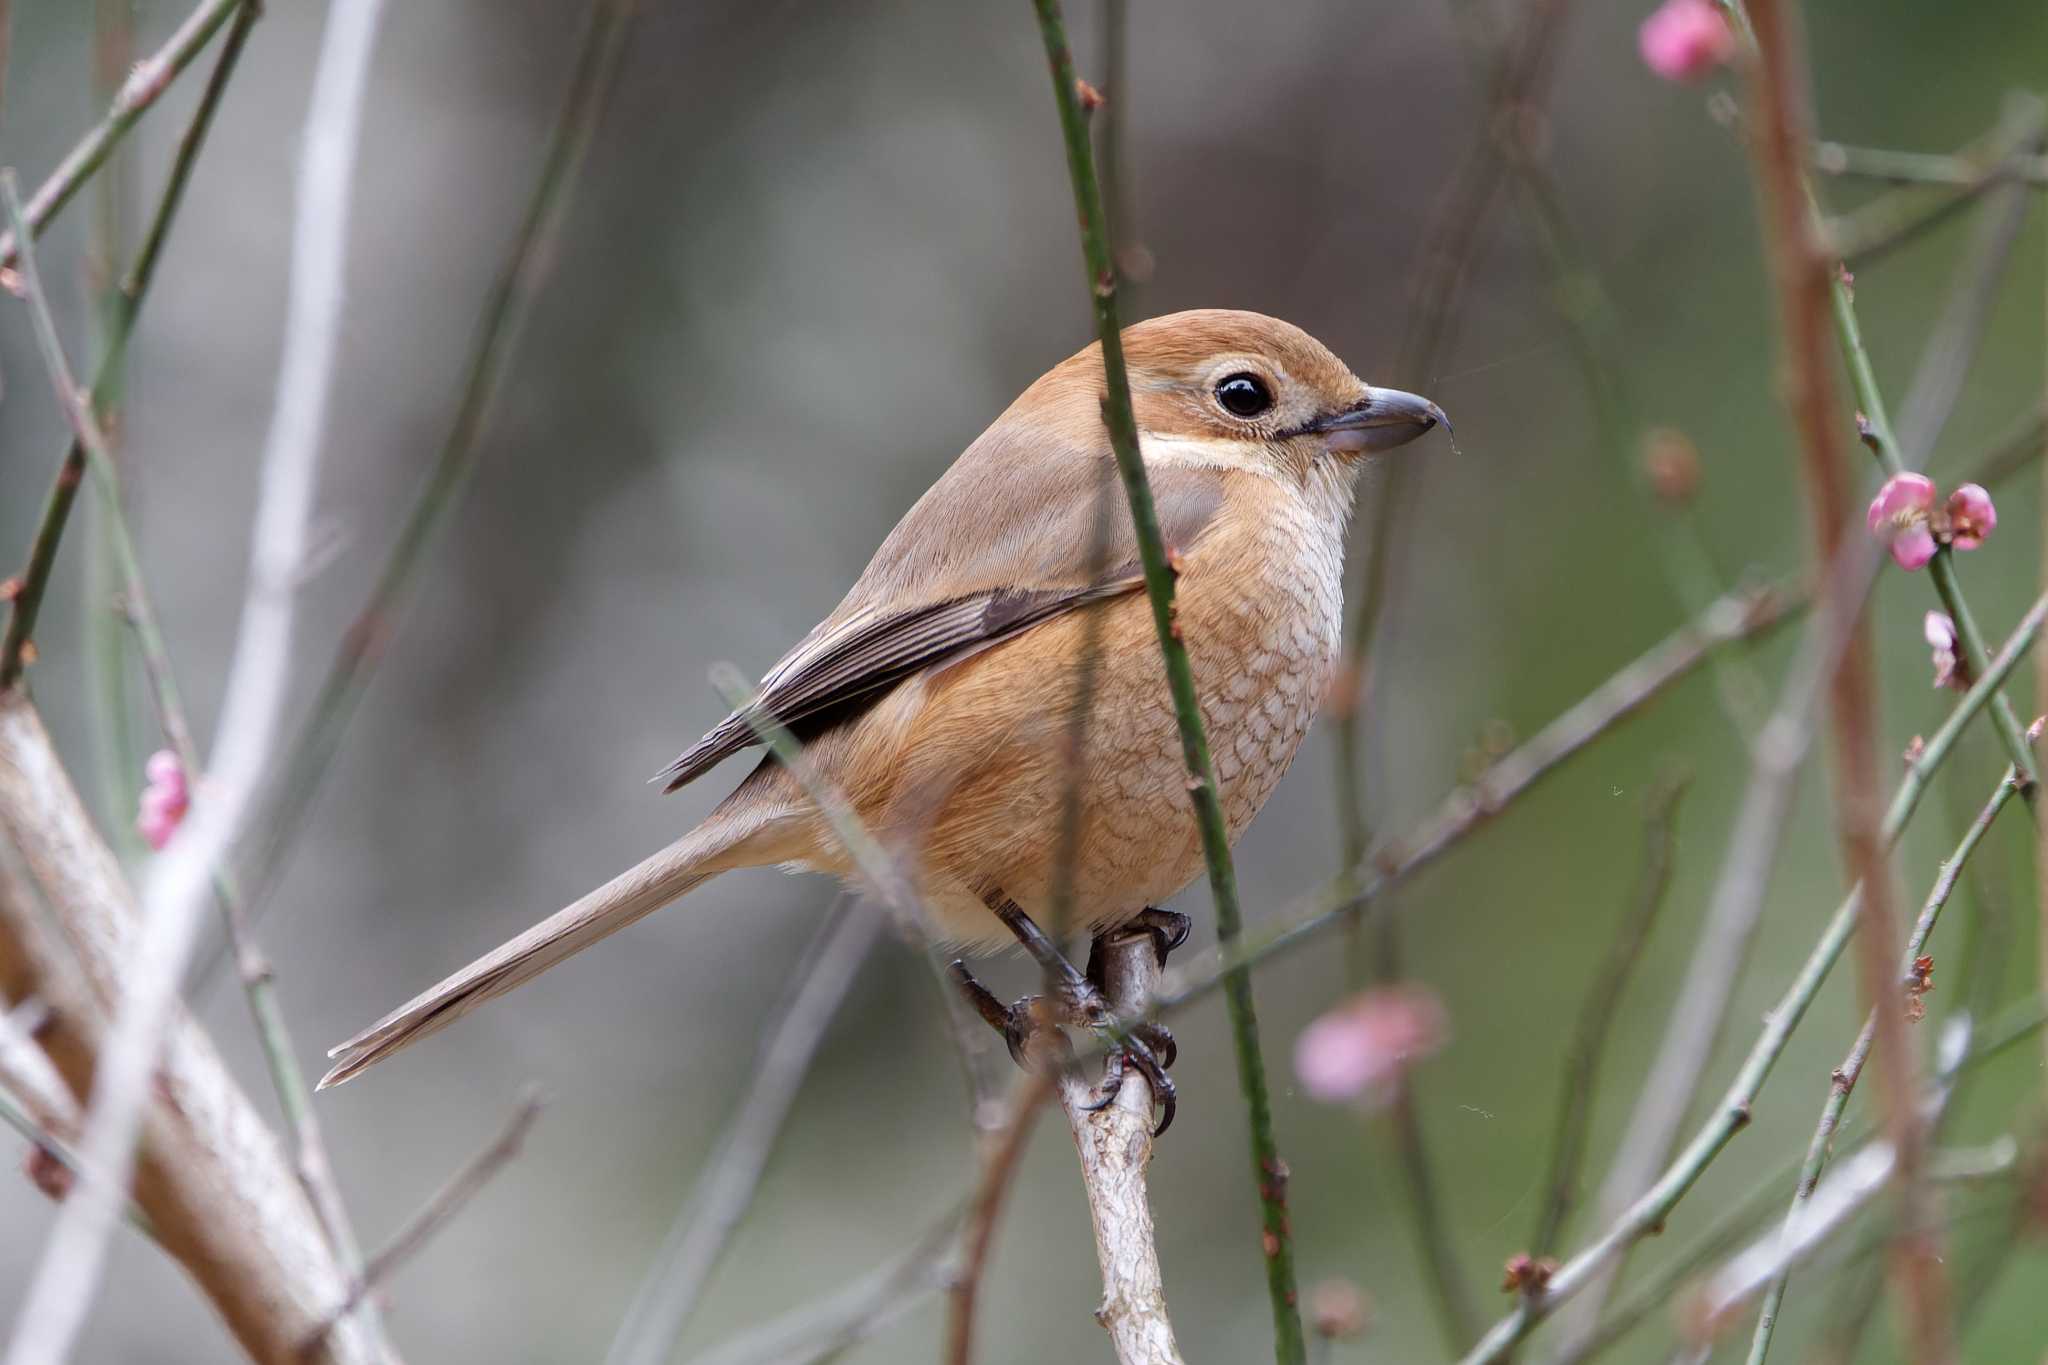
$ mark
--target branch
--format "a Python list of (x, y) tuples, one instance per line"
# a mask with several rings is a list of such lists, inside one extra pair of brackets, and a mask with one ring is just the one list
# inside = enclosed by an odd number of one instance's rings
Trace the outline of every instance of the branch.
[(970, 1365), (979, 1294), (1000, 1213), (1027, 1143), (1034, 1130), (1037, 1111), (1054, 1091), (1053, 1073), (1065, 1060), (1043, 1042), (1026, 1078), (1014, 1087), (1006, 1118), (987, 1144), (976, 1189), (967, 1206), (961, 1240), (961, 1265), (950, 1283), (944, 1361), (949, 1365)]
[(0, 272), (15, 263), (21, 239), (39, 237), (52, 217), (61, 210), (107, 158), (137, 120), (151, 107), (243, 0), (205, 0), (184, 21), (160, 50), (135, 65), (103, 118), (66, 156), (29, 199), (24, 211), (27, 233), (8, 230), (0, 234)]
[(279, 872), (285, 851), (298, 832), (360, 700), (398, 625), (431, 543), (474, 471), (498, 389), (517, 349), (531, 305), (550, 275), (560, 230), (574, 202), (577, 183), (616, 80), (637, 0), (598, 0), (518, 231), (486, 298), (478, 323), (454, 420), (378, 574), (368, 598), (343, 634), (305, 718), (280, 764), (273, 806), (250, 864), (259, 893)]
[(1674, 863), (1676, 810), (1690, 780), (1685, 774), (1670, 774), (1659, 780), (1645, 803), (1642, 862), (1629, 909), (1616, 931), (1605, 958), (1584, 993), (1561, 1079), (1546, 1186), (1549, 1192), (1530, 1243), (1530, 1255), (1541, 1259), (1555, 1250), (1576, 1198), (1600, 1067), (1623, 996), (1669, 890)]
[[(1095, 1109), (1091, 1088), (1069, 1070), (1061, 1075), (1058, 1095), (1077, 1146), (1105, 1292), (1096, 1316), (1109, 1333), (1121, 1365), (1182, 1365), (1167, 1309), (1146, 1182), (1153, 1145), (1153, 1097), (1148, 1082), (1133, 1069), (1126, 1072), (1118, 1092), (1108, 1104)], [(1118, 1017), (1134, 1017), (1145, 1005), (1160, 969), (1152, 940), (1145, 932), (1123, 931), (1105, 939), (1104, 997)], [(1275, 1186), (1284, 1184), (1285, 1172), (1268, 1177)], [(1284, 1201), (1284, 1189), (1273, 1196)]]
[[(1877, 1023), (1874, 1009), (1841, 1065), (1832, 1073), (1828, 1096), (1801, 1167), (1791, 1209), (1786, 1218), (1787, 1236), (1813, 1192), (1826, 1164), (1842, 1116), (1875, 1040)], [(1899, 970), (1901, 980), (1913, 980), (1913, 969), (1966, 865), (2001, 810), (2018, 789), (2016, 772), (2010, 768), (1942, 868), (1908, 939)], [(1787, 1274), (1780, 1274), (1769, 1286), (1752, 1341), (1748, 1365), (1764, 1365), (1786, 1289)], [(1879, 1009), (1890, 1008), (1889, 1002), (1880, 1002)]]
[(2021, 181), (2038, 186), (2048, 185), (2048, 155), (2015, 155), (1988, 168), (1982, 160), (1963, 154), (1927, 153), (1855, 146), (1823, 140), (1813, 144), (1812, 167), (1825, 175), (1868, 178), (1896, 182), (1970, 187), (1978, 185), (1990, 174), (2000, 179)]
[[(1131, 510), (1133, 528), (1175, 712), (1216, 913), (1219, 942), (1229, 946), (1242, 936), (1243, 926), (1225, 821), (1187, 651), (1174, 625), (1174, 586), (1138, 442), (1118, 323), (1117, 280), (1074, 67), (1057, 0), (1034, 0), (1060, 120), (1105, 375), (1104, 422)], [(1224, 980), (1241, 1088), (1245, 1097), (1262, 1226), (1262, 1242), (1279, 1365), (1303, 1365), (1305, 1345), (1297, 1302), (1290, 1227), (1248, 971), (1234, 970)]]
[[(1867, 628), (1859, 628), (1830, 678), (1829, 711), (1835, 818), (1847, 868), (1862, 889), (1862, 923), (1856, 939), (1862, 995), (1873, 1012), (1882, 1107), (1889, 1132), (1902, 1227), (1893, 1245), (1893, 1278), (1901, 1293), (1913, 1358), (1925, 1365), (1940, 1365), (1955, 1358), (1950, 1308), (1937, 1216), (1923, 1182), (1927, 1137), (1919, 1110), (1917, 1064), (1907, 1036), (1894, 975), (1898, 938), (1891, 872), (1877, 808), (1878, 690)], [(1817, 552), (1831, 559), (1856, 508), (1836, 440), (1838, 416), (1826, 340), (1831, 284), (1840, 317), (1854, 327), (1847, 306), (1848, 288), (1813, 241), (1811, 192), (1800, 164), (1808, 120), (1805, 60), (1797, 14), (1776, 0), (1755, 0), (1751, 14), (1756, 53), (1751, 84), (1759, 129), (1751, 141), (1778, 293), (1788, 370), (1786, 400), (1799, 442)], [(2012, 760), (2031, 774), (2031, 757), (2021, 751)], [(1974, 666), (1984, 653), (1980, 639), (1970, 658)], [(1893, 449), (1886, 427), (1883, 448)]]
[(774, 1029), (763, 1037), (747, 1091), (628, 1308), (605, 1358), (616, 1365), (666, 1362), (752, 1199), (775, 1143), (834, 1016), (879, 934), (884, 918), (870, 907), (846, 902), (826, 921), (784, 999), (772, 1013)]
[[(162, 1045), (142, 1114), (131, 1193), (162, 1247), (188, 1271), (247, 1354), (261, 1362), (293, 1361), (298, 1345), (345, 1296), (348, 1282), (274, 1137), (190, 1017), (174, 1007), (156, 1036)], [(0, 832), (8, 846), (0, 874), (19, 856), (23, 876), (0, 875), (0, 988), (12, 1002), (34, 997), (47, 1011), (37, 1040), (76, 1101), (88, 1094), (102, 1065), (111, 1016), (135, 994), (142, 930), (117, 860), (99, 837), (31, 705), (18, 693), (0, 693)], [(321, 1358), (346, 1365), (368, 1365), (380, 1358), (369, 1337), (353, 1324), (331, 1337)], [(88, 1179), (72, 1192), (66, 1212), (86, 1198), (120, 1194), (120, 1183)], [(87, 1171), (110, 1168), (81, 1157)]]
[[(331, 10), (315, 78), (300, 181), (290, 294), (277, 400), (262, 466), (247, 596), (229, 673), (209, 796), (153, 865), (136, 968), (94, 1081), (83, 1148), (91, 1165), (117, 1173), (127, 1170), (149, 1100), (151, 1062), (165, 1022), (175, 1010), (178, 986), (211, 879), (239, 831), (280, 721), (286, 697), (293, 623), (293, 583), (303, 561), (320, 438), (338, 335), (349, 173), (380, 0), (356, 0)], [(66, 1203), (18, 1320), (10, 1358), (17, 1365), (63, 1358), (81, 1328), (104, 1263), (118, 1191), (94, 1181)], [(91, 413), (79, 408), (59, 354), (51, 366), (67, 400), (90, 427)], [(25, 273), (31, 257), (23, 231)]]
[(495, 1175), (517, 1155), (544, 1104), (529, 1087), (497, 1137), (474, 1156), (404, 1224), (387, 1245), (370, 1258), (341, 1303), (301, 1345), (302, 1355), (314, 1353), (342, 1319), (387, 1281), (408, 1260), (419, 1252), (446, 1224), (456, 1217)]
[(1368, 857), (1276, 914), (1267, 926), (1237, 942), (1198, 955), (1164, 973), (1155, 1003), (1162, 1010), (1177, 1009), (1215, 988), (1228, 973), (1254, 965), (1374, 903), (1490, 821), (1556, 767), (1700, 666), (1718, 648), (1768, 633), (1806, 605), (1804, 591), (1783, 585), (1727, 595), (1623, 668), (1473, 780), (1444, 798), (1435, 812), (1403, 837), (1383, 842)]
[[(128, 339), (212, 120), (260, 7), (252, 3), (241, 6), (204, 90), (180, 140), (167, 182), (135, 260), (119, 284), (90, 392), (76, 395), (77, 401), (97, 411), (111, 403), (120, 390)], [(24, 571), (13, 586), (13, 600), (4, 639), (0, 639), (0, 690), (13, 686), (21, 678), (24, 651), (30, 641), (60, 541), (87, 465), (88, 443), (75, 432), (46, 499)], [(110, 466), (104, 477), (114, 477)]]
[[(1634, 1201), (1596, 1241), (1563, 1264), (1541, 1293), (1527, 1296), (1514, 1312), (1501, 1319), (1464, 1359), (1464, 1365), (1503, 1360), (1546, 1317), (1604, 1275), (1606, 1267), (1642, 1238), (1662, 1228), (1666, 1217), (1733, 1137), (1748, 1123), (1751, 1105), (1850, 937), (1860, 911), (1861, 886), (1847, 896), (1776, 1006), (1727, 1091), (1703, 1127), (1644, 1194)], [(2048, 595), (2043, 595), (1994, 663), (2005, 671), (1988, 673), (1962, 700), (1913, 763), (1896, 792), (1881, 831), (1888, 845), (1909, 818), (1920, 790), (1951, 749), (1959, 732), (1984, 706), (2039, 633), (2048, 610)]]

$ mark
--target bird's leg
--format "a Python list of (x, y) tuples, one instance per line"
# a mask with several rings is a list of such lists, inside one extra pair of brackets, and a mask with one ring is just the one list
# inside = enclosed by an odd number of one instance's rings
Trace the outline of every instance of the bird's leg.
[[(1146, 1078), (1163, 1114), (1155, 1133), (1163, 1133), (1174, 1117), (1177, 1099), (1175, 1088), (1164, 1072), (1175, 1050), (1171, 1036), (1155, 1024), (1120, 1022), (1109, 1007), (1103, 988), (1108, 935), (1095, 936), (1088, 973), (1078, 972), (1043, 930), (1007, 896), (995, 891), (984, 901), (1045, 971), (1053, 997), (1026, 996), (1007, 1007), (980, 983), (960, 960), (952, 964), (952, 975), (969, 1002), (988, 1024), (1002, 1034), (1014, 1060), (1030, 1067), (1032, 1040), (1048, 1031), (1061, 1039), (1061, 1062), (1072, 1057), (1056, 1025), (1067, 1023), (1084, 1027), (1100, 1041), (1105, 1055), (1104, 1073), (1085, 1107), (1101, 1108), (1115, 1098), (1127, 1069), (1135, 1069)], [(1185, 939), (1185, 917), (1171, 916), (1162, 926), (1148, 922), (1138, 926), (1152, 936), (1155, 952)], [(1162, 1044), (1167, 1063), (1159, 1061)]]
[(1099, 987), (1072, 964), (1053, 941), (1015, 902), (998, 892), (986, 896), (986, 903), (1039, 965), (1067, 1012), (1069, 1021), (1098, 1032), (1110, 1019), (1110, 1011)]
[[(1124, 1023), (1119, 1037), (1112, 1038), (1105, 1060), (1105, 1068), (1090, 1107), (1099, 1108), (1111, 1102), (1120, 1089), (1125, 1072), (1132, 1068), (1144, 1075), (1163, 1111), (1155, 1136), (1170, 1126), (1176, 1109), (1177, 1090), (1165, 1073), (1177, 1058), (1177, 1043), (1170, 1031), (1157, 1021), (1140, 1019)], [(1158, 967), (1163, 970), (1170, 952), (1184, 944), (1191, 931), (1191, 920), (1186, 915), (1148, 907), (1126, 924), (1096, 935), (1092, 941), (1087, 977), (1106, 997), (1113, 998), (1120, 993), (1112, 989), (1108, 977), (1114, 938), (1136, 931), (1148, 934)]]

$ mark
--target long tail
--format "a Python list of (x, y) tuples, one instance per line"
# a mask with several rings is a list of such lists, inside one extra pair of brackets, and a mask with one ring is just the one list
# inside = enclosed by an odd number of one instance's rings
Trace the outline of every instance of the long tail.
[(328, 1051), (336, 1063), (318, 1083), (317, 1090), (341, 1083), (606, 936), (667, 905), (718, 872), (775, 859), (753, 855), (754, 835), (761, 833), (762, 821), (723, 819), (718, 812), (682, 838), (439, 983), (353, 1037)]

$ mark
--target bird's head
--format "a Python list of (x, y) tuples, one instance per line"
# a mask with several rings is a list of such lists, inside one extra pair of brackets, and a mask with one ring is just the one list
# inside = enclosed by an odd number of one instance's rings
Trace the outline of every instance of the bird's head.
[[(1296, 326), (1262, 314), (1230, 310), (1192, 310), (1149, 319), (1124, 330), (1123, 342), (1136, 422), (1147, 457), (1301, 473), (1327, 461), (1353, 467), (1363, 456), (1404, 445), (1449, 419), (1435, 403), (1412, 393), (1368, 385), (1322, 344)], [(1102, 372), (1099, 347), (1091, 347), (1061, 367), (1100, 393)]]

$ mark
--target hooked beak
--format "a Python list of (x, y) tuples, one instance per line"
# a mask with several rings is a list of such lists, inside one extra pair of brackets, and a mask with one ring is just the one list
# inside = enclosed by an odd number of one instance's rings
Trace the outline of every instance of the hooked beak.
[(1451, 431), (1451, 422), (1437, 404), (1416, 394), (1390, 388), (1369, 388), (1365, 398), (1346, 411), (1310, 422), (1303, 431), (1325, 435), (1330, 451), (1356, 454), (1388, 450), (1406, 444), (1438, 425)]

